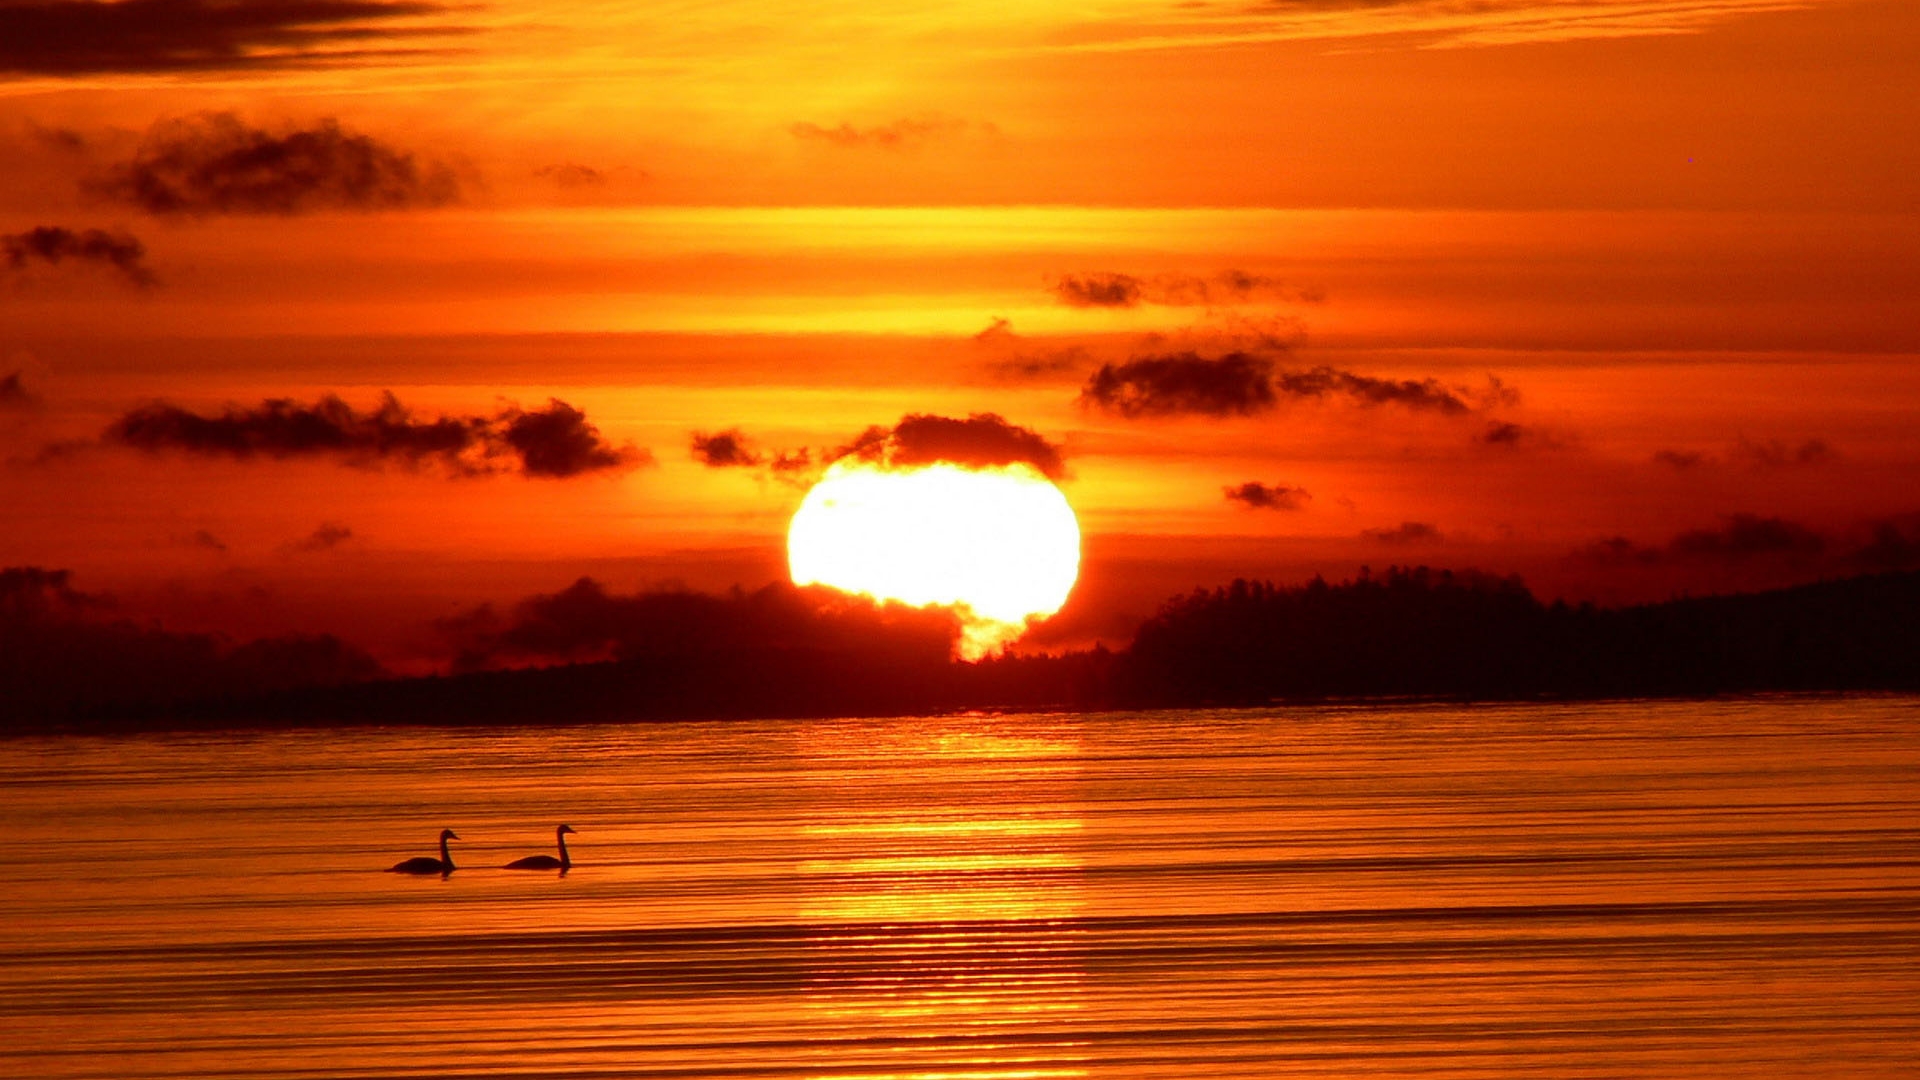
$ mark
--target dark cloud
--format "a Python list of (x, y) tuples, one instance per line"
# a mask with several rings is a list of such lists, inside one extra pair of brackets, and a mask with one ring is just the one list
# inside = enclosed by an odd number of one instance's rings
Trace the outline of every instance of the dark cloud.
[(817, 142), (844, 149), (908, 150), (932, 141), (948, 139), (976, 130), (986, 134), (997, 134), (998, 129), (993, 124), (977, 123), (958, 118), (933, 115), (903, 119), (862, 129), (845, 122), (831, 128), (810, 122), (796, 122), (788, 129), (794, 137), (804, 142)]
[(1091, 376), (1080, 394), (1080, 404), (1132, 417), (1190, 414), (1216, 416), (1249, 415), (1273, 408), (1281, 397), (1319, 400), (1338, 395), (1367, 406), (1393, 404), (1414, 410), (1456, 415), (1472, 412), (1471, 406), (1455, 392), (1434, 379), (1393, 381), (1322, 366), (1298, 371), (1275, 371), (1271, 360), (1256, 352), (1236, 351), (1211, 359), (1192, 351), (1133, 359), (1119, 364), (1105, 364)]
[(112, 602), (73, 590), (70, 571), (30, 567), (0, 568), (0, 703), (0, 731), (13, 718), (68, 716), (78, 711), (119, 705), (147, 709), (157, 704), (261, 694), (296, 687), (329, 686), (377, 678), (384, 672), (368, 655), (330, 635), (281, 637), (236, 644), (216, 635), (172, 632), (128, 620), (107, 618)]
[(1644, 547), (1621, 535), (1596, 541), (1575, 555), (1579, 560), (1606, 565), (1651, 565), (1662, 561), (1662, 552), (1658, 549)]
[(1493, 446), (1514, 447), (1531, 436), (1529, 430), (1515, 423), (1500, 421), (1489, 421), (1484, 430), (1476, 437), (1477, 441)]
[(1371, 529), (1362, 531), (1362, 536), (1370, 540), (1391, 545), (1406, 545), (1438, 542), (1442, 538), (1440, 530), (1431, 523), (1408, 521), (1390, 529)]
[(9, 269), (23, 271), (35, 262), (56, 266), (67, 260), (104, 266), (117, 272), (131, 284), (145, 288), (157, 285), (157, 279), (144, 263), (146, 251), (143, 244), (131, 234), (92, 229), (78, 231), (56, 226), (41, 226), (19, 233), (0, 236), (0, 253)]
[(0, 568), (0, 621), (17, 622), (73, 616), (104, 605), (101, 599), (71, 588), (72, 571), (64, 569), (53, 570), (31, 566)]
[(1299, 288), (1267, 276), (1231, 268), (1210, 277), (1171, 273), (1145, 277), (1113, 272), (1097, 272), (1062, 276), (1054, 280), (1051, 290), (1059, 301), (1072, 307), (1133, 307), (1142, 304), (1182, 307), (1242, 303), (1261, 298), (1318, 303), (1326, 299), (1320, 290)]
[(499, 438), (521, 458), (523, 474), (535, 477), (566, 478), (593, 472), (612, 470), (652, 460), (632, 447), (615, 447), (603, 441), (596, 427), (586, 421), (585, 413), (557, 399), (550, 399), (546, 410), (522, 411), (516, 406), (507, 408), (496, 420)]
[(1063, 276), (1054, 282), (1053, 291), (1062, 303), (1077, 307), (1132, 307), (1142, 302), (1146, 284), (1139, 277), (1117, 273), (1095, 273), (1075, 276)]
[(45, 148), (62, 154), (73, 155), (84, 154), (89, 148), (89, 141), (81, 132), (68, 128), (49, 128), (29, 121), (27, 131), (32, 140)]
[(830, 455), (833, 460), (850, 456), (891, 467), (916, 467), (942, 462), (976, 468), (1026, 463), (1055, 481), (1065, 477), (1066, 471), (1061, 449), (1036, 432), (1011, 423), (994, 413), (976, 413), (963, 420), (927, 414), (909, 414), (891, 429), (875, 426)]
[(1486, 387), (1475, 394), (1483, 408), (1490, 409), (1517, 406), (1523, 397), (1519, 390), (1509, 385), (1497, 375), (1488, 372)]
[(16, 371), (0, 378), (0, 411), (12, 409), (31, 409), (37, 407), (40, 399), (26, 388), (23, 379), (24, 372)]
[(1810, 439), (1792, 446), (1780, 440), (1758, 442), (1742, 438), (1735, 447), (1734, 456), (1757, 469), (1780, 469), (1824, 464), (1833, 457), (1832, 448), (1822, 439)]
[(1719, 526), (1682, 531), (1662, 546), (1644, 546), (1619, 536), (1596, 542), (1575, 554), (1577, 559), (1608, 565), (1651, 565), (1678, 563), (1742, 563), (1755, 560), (1784, 560), (1802, 567), (1817, 566), (1834, 573), (1894, 571), (1920, 567), (1920, 512), (1870, 520), (1840, 531), (1826, 532), (1781, 517), (1737, 514), (1724, 518)]
[(157, 215), (290, 214), (329, 210), (374, 211), (443, 206), (459, 201), (462, 187), (454, 170), (444, 163), (418, 162), (413, 155), (342, 127), (329, 118), (307, 127), (274, 132), (249, 126), (232, 113), (210, 113), (159, 123), (144, 138), (131, 161), (112, 167), (88, 183), (95, 193)]
[(228, 546), (206, 529), (199, 529), (180, 538), (182, 542), (188, 546), (205, 550), (222, 553), (228, 551)]
[(1193, 352), (1175, 354), (1137, 358), (1119, 364), (1103, 364), (1087, 381), (1080, 396), (1080, 404), (1132, 417), (1190, 414), (1217, 416), (1248, 415), (1272, 408), (1276, 402), (1272, 362), (1264, 357), (1237, 351), (1211, 360)]
[(751, 449), (750, 442), (739, 427), (712, 434), (696, 432), (691, 435), (691, 454), (694, 459), (711, 468), (746, 467), (758, 466), (766, 462), (766, 455)]
[(245, 460), (334, 456), (350, 464), (368, 466), (395, 462), (413, 468), (435, 463), (452, 474), (471, 476), (500, 472), (502, 460), (517, 459), (523, 476), (560, 478), (645, 464), (652, 459), (644, 450), (607, 445), (581, 411), (554, 398), (545, 410), (527, 411), (511, 404), (492, 416), (443, 416), (421, 420), (388, 392), (376, 409), (362, 413), (331, 394), (309, 406), (286, 399), (271, 399), (247, 410), (231, 405), (219, 414), (205, 416), (162, 402), (141, 406), (120, 417), (102, 435), (105, 442), (157, 453), (172, 451)]
[(1655, 462), (1680, 471), (1692, 469), (1706, 461), (1706, 455), (1699, 452), (1664, 449), (1654, 453), (1653, 458)]
[[(420, 23), (422, 19), (456, 10), (453, 6), (412, 0), (81, 0), (8, 0), (0, 3), (0, 74), (37, 76), (235, 70), (348, 62), (360, 64), (416, 54), (418, 37), (457, 32), (458, 26)], [(386, 42), (408, 47), (382, 48)]]
[(952, 613), (878, 605), (831, 590), (775, 584), (753, 592), (718, 596), (682, 591), (661, 591), (624, 595), (612, 593), (595, 580), (583, 577), (561, 592), (533, 596), (515, 603), (504, 616), (487, 605), (435, 624), (457, 652), (456, 670), (649, 657), (740, 656), (776, 650), (863, 651), (878, 654), (917, 654), (945, 661), (959, 632)]
[(302, 552), (317, 552), (331, 550), (353, 538), (354, 534), (351, 528), (332, 522), (322, 522), (313, 532), (290, 545), (291, 550)]
[(1459, 395), (1434, 379), (1414, 380), (1383, 379), (1321, 366), (1309, 370), (1281, 373), (1274, 379), (1274, 389), (1287, 396), (1319, 399), (1335, 394), (1348, 396), (1365, 405), (1396, 404), (1412, 409), (1454, 415), (1468, 413), (1472, 408)]
[(1871, 570), (1902, 570), (1920, 567), (1920, 512), (1869, 522), (1867, 526), (1868, 539), (1852, 554), (1852, 561)]
[(973, 335), (973, 340), (982, 344), (988, 345), (1018, 341), (1020, 336), (1013, 331), (1011, 321), (1004, 317), (994, 317), (985, 328)]
[(1304, 489), (1285, 485), (1270, 485), (1257, 481), (1251, 481), (1235, 486), (1229, 486), (1223, 489), (1226, 498), (1250, 508), (1290, 511), (1305, 509), (1305, 503), (1311, 500), (1311, 494)]
[(1736, 514), (1728, 517), (1720, 528), (1691, 530), (1675, 536), (1668, 546), (1668, 552), (1673, 558), (1709, 561), (1737, 561), (1765, 555), (1811, 556), (1822, 554), (1827, 545), (1826, 539), (1806, 526), (1776, 517), (1761, 517), (1749, 514)]

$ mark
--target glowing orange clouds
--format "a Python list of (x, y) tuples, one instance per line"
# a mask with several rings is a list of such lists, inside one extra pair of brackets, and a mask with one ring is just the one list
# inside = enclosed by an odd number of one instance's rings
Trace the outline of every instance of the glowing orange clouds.
[(1076, 519), (1062, 492), (1030, 465), (1016, 464), (976, 470), (943, 463), (915, 469), (891, 470), (849, 459), (835, 464), (806, 496), (791, 523), (788, 538), (790, 573), (796, 585), (818, 584), (914, 606), (943, 605), (958, 608), (963, 620), (962, 657), (973, 660), (1018, 637), (1029, 619), (1053, 614), (1065, 601), (1078, 575), (1081, 537)]

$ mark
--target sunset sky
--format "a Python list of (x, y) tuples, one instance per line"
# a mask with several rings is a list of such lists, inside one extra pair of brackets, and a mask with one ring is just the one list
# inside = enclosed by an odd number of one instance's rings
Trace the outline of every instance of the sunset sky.
[(1167, 596), (1244, 575), (1287, 582), (1413, 563), (1521, 574), (1539, 595), (1623, 603), (1920, 565), (1920, 9), (1909, 0), (1102, 0), (1072, 4), (417, 2), (411, 0), (0, 0), (0, 565), (63, 569), (121, 616), (234, 636), (332, 631), (403, 672), (445, 664), (448, 620), (592, 577), (610, 590), (753, 588), (784, 577), (786, 524), (825, 463), (873, 427), (908, 440), (916, 417), (998, 416), (966, 430), (1046, 457), (1085, 535), (1081, 584), (1037, 645), (1117, 644)]

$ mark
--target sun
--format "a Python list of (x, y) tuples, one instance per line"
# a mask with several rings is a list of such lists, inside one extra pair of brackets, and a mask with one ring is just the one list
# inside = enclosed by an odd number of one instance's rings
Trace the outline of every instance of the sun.
[(956, 607), (964, 623), (959, 655), (975, 660), (1023, 634), (1030, 619), (1051, 615), (1063, 605), (1078, 576), (1081, 532), (1062, 491), (1037, 470), (1023, 463), (972, 469), (942, 462), (915, 468), (886, 467), (865, 461), (845, 460), (832, 465), (806, 496), (791, 522), (788, 538), (790, 573), (796, 585), (816, 584), (914, 606), (939, 605)]

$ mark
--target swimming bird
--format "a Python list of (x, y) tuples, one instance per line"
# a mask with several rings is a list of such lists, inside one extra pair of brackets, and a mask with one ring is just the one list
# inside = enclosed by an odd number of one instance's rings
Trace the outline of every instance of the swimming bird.
[(556, 830), (556, 838), (559, 850), (559, 858), (544, 854), (526, 857), (507, 864), (506, 869), (545, 870), (557, 869), (563, 872), (570, 868), (571, 863), (565, 840), (565, 835), (577, 832), (568, 825), (562, 824)]
[(408, 859), (394, 865), (389, 872), (420, 875), (437, 874), (444, 876), (456, 869), (446, 843), (451, 839), (460, 839), (451, 829), (443, 829), (439, 837), (440, 859), (424, 856)]

